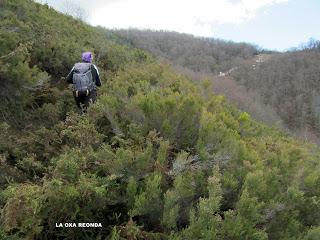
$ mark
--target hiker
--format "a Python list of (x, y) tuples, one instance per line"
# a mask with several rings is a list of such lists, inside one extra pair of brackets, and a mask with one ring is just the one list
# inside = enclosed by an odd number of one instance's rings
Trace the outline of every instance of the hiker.
[(83, 114), (85, 113), (90, 104), (95, 102), (97, 94), (97, 87), (101, 86), (101, 82), (98, 69), (93, 63), (92, 65), (93, 56), (91, 52), (84, 52), (82, 55), (82, 63), (76, 63), (68, 75), (66, 79), (68, 83), (73, 84), (73, 92), (76, 104)]

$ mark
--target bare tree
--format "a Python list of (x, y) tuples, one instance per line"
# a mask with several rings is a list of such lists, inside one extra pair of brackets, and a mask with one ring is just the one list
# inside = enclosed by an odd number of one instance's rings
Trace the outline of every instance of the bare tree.
[(65, 0), (62, 5), (62, 12), (73, 17), (77, 19), (79, 19), (85, 22), (87, 22), (87, 21), (89, 17), (89, 13), (84, 8), (70, 0)]

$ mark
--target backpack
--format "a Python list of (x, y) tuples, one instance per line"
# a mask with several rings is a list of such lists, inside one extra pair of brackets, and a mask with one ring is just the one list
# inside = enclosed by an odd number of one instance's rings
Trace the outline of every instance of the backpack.
[(95, 89), (95, 83), (94, 83), (92, 74), (91, 69), (92, 64), (90, 63), (76, 63), (74, 67), (73, 78), (73, 87), (76, 97), (83, 95), (84, 95), (88, 96), (91, 91)]

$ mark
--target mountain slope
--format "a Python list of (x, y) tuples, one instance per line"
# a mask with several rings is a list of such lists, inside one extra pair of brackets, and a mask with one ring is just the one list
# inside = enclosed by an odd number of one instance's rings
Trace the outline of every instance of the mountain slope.
[[(0, 155), (1, 164), (0, 189), (1, 222), (0, 235), (3, 239), (198, 239), (317, 239), (319, 235), (319, 152), (315, 146), (300, 143), (278, 131), (253, 121), (250, 116), (227, 104), (224, 97), (213, 95), (206, 86), (197, 86), (186, 77), (173, 71), (169, 66), (158, 63), (143, 51), (116, 44), (101, 31), (59, 14), (52, 10), (28, 0), (5, 0), (0, 3), (1, 31), (9, 40), (17, 38), (16, 42), (3, 40), (2, 52), (11, 56), (10, 60), (1, 60), (1, 71), (8, 74), (1, 81), (9, 91), (25, 91), (17, 103), (6, 102), (3, 109), (20, 107), (23, 111), (1, 116)], [(97, 63), (102, 72), (103, 82), (97, 103), (90, 108), (87, 115), (78, 115), (69, 91), (59, 78), (64, 76), (83, 50), (91, 50), (95, 52)], [(24, 57), (18, 59), (17, 48), (36, 33), (47, 37), (49, 42), (35, 41), (23, 51)], [(102, 228), (59, 228), (59, 223), (91, 223), (101, 223)], [(39, 76), (46, 76), (45, 84), (38, 84)], [(11, 31), (17, 25), (22, 30), (18, 35)], [(69, 38), (68, 32), (76, 25), (74, 36)], [(26, 83), (24, 76), (29, 76), (28, 88), (22, 88)], [(9, 85), (15, 81), (21, 80), (18, 85)], [(73, 57), (67, 58), (69, 51)]]
[[(230, 102), (237, 105), (240, 109), (250, 112), (255, 119), (273, 125), (280, 125), (284, 129), (294, 135), (309, 142), (320, 143), (319, 136), (319, 106), (318, 86), (317, 82), (319, 78), (319, 41), (311, 39), (302, 49), (294, 49), (286, 53), (280, 53), (263, 51), (259, 54), (255, 47), (248, 44), (238, 44), (214, 39), (196, 38), (190, 35), (167, 32), (128, 30), (113, 31), (117, 35), (124, 38), (126, 43), (147, 50), (159, 58), (170, 62), (179, 71), (186, 74), (199, 81), (203, 78), (209, 79), (213, 82), (215, 93), (224, 94)], [(220, 74), (224, 78), (217, 78)]]
[(144, 31), (131, 29), (129, 30), (120, 30), (112, 31), (115, 35), (119, 37), (118, 42), (131, 45), (145, 50), (151, 53), (161, 60), (169, 63), (178, 71), (191, 77), (196, 83), (209, 80), (213, 85), (211, 88), (215, 93), (224, 95), (230, 103), (235, 104), (238, 108), (251, 114), (254, 119), (258, 120), (270, 125), (276, 125), (285, 128), (281, 119), (273, 108), (263, 101), (259, 92), (252, 89), (247, 89), (232, 78), (230, 74), (240, 66), (246, 65), (251, 67), (261, 61), (268, 59), (273, 54), (267, 53), (259, 53), (256, 47), (250, 44), (229, 42), (221, 40), (208, 38), (198, 38), (191, 35), (160, 31), (152, 31), (148, 30)]
[(252, 59), (258, 52), (255, 46), (249, 44), (229, 42), (223, 40), (207, 38), (199, 38), (191, 35), (172, 32), (146, 30), (144, 31), (131, 29), (129, 30), (120, 30), (112, 31), (115, 35), (120, 37), (124, 43), (128, 43), (133, 46), (143, 49), (150, 52), (155, 56), (166, 59), (173, 63), (173, 64), (188, 68), (196, 72), (219, 74), (219, 72), (225, 72), (235, 66), (239, 65), (244, 60)]
[(249, 89), (259, 92), (265, 102), (272, 106), (290, 129), (295, 131), (308, 130), (319, 137), (319, 125), (320, 119), (319, 110), (320, 102), (319, 97), (320, 89), (318, 84), (320, 73), (319, 67), (320, 59), (320, 53), (319, 49), (320, 44), (313, 46), (311, 41), (309, 44), (312, 48), (307, 48), (303, 50), (298, 50), (290, 52), (274, 55), (267, 61), (260, 63), (254, 68), (249, 64), (244, 64), (233, 73), (233, 77), (242, 85)]

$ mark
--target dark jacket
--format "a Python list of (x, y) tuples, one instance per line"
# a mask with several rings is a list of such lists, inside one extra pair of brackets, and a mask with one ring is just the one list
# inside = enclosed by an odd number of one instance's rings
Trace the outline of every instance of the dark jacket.
[[(95, 66), (97, 65), (92, 64), (91, 67), (92, 78), (95, 83), (95, 85), (99, 87), (100, 85), (101, 87), (101, 84), (100, 75), (97, 67)], [(66, 79), (67, 83), (73, 84), (73, 80), (74, 66), (68, 75)]]

